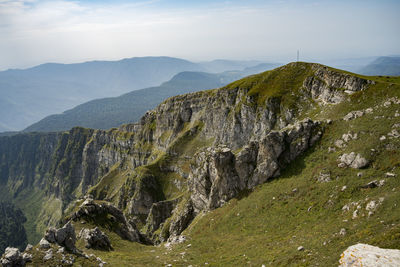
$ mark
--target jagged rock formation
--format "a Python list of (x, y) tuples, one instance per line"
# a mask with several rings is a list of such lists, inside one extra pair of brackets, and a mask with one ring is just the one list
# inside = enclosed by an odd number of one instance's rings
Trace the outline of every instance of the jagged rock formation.
[(144, 240), (140, 233), (135, 227), (135, 225), (131, 225), (127, 220), (122, 211), (115, 207), (107, 203), (102, 203), (98, 204), (91, 199), (87, 199), (80, 205), (79, 209), (66, 219), (70, 219), (73, 221), (79, 221), (86, 220), (90, 222), (102, 221), (106, 218), (114, 222), (113, 229), (114, 231), (123, 238), (135, 242), (144, 242)]
[(381, 266), (394, 267), (400, 265), (400, 250), (394, 249), (384, 249), (377, 247), (365, 244), (356, 244), (346, 249), (342, 254), (339, 262), (341, 267), (370, 267)]
[(282, 169), (316, 142), (322, 136), (322, 127), (319, 122), (308, 120), (299, 121), (309, 109), (319, 105), (336, 104), (344, 100), (348, 94), (363, 90), (372, 82), (316, 64), (292, 63), (275, 70), (246, 78), (219, 89), (188, 94), (169, 98), (153, 110), (146, 113), (138, 124), (129, 124), (107, 131), (75, 128), (68, 132), (60, 133), (19, 135), (0, 138), (0, 158), (6, 159), (0, 163), (0, 181), (6, 182), (14, 197), (30, 186), (39, 190), (45, 190), (47, 197), (51, 196), (60, 199), (62, 211), (76, 199), (89, 192), (95, 199), (110, 202), (114, 205), (87, 200), (67, 219), (78, 220), (89, 220), (110, 213), (123, 226), (116, 230), (122, 237), (132, 241), (146, 241), (137, 229), (145, 226), (146, 231), (154, 240), (163, 241), (182, 232), (199, 212), (219, 207), (244, 190), (250, 190), (255, 186), (279, 175)]
[[(332, 70), (327, 67), (316, 64), (312, 64), (312, 68), (314, 72), (314, 75), (306, 78), (303, 84), (304, 87), (307, 88), (312, 98), (317, 100), (325, 104), (336, 104), (342, 102), (345, 98), (346, 94), (351, 94), (366, 89), (369, 84), (373, 84), (375, 82), (367, 80), (351, 75), (339, 72)], [(336, 90), (339, 88), (344, 90)]]
[(98, 227), (93, 228), (95, 229), (91, 229), (83, 228), (80, 232), (78, 237), (83, 239), (85, 242), (85, 247), (88, 248), (98, 249), (105, 250), (112, 250), (111, 242), (110, 241), (107, 235), (102, 232)]
[(4, 254), (1, 259), (0, 262), (1, 263), (3, 267), (23, 267), (28, 260), (29, 262), (29, 256), (26, 254), (22, 254), (18, 249), (18, 248), (7, 247)]
[(177, 204), (179, 199), (173, 199), (175, 200), (170, 200), (157, 202), (153, 204), (146, 220), (146, 233), (149, 237), (150, 236), (158, 229), (163, 222), (170, 217), (171, 217), (173, 211)]
[(258, 142), (254, 141), (245, 147), (235, 156), (229, 148), (225, 147), (208, 148), (204, 151), (197, 153), (189, 175), (188, 183), (191, 194), (191, 198), (195, 211), (214, 209), (219, 207), (246, 189), (250, 189), (257, 185), (265, 182), (269, 179), (278, 176), (281, 169), (306, 150), (316, 142), (321, 136), (322, 132), (317, 130), (319, 123), (310, 120), (306, 120), (286, 128), (281, 131), (271, 131), (265, 138)]
[[(75, 230), (71, 222), (72, 221), (69, 221), (62, 227), (58, 229), (53, 228), (53, 227), (48, 229), (45, 234), (44, 239), (50, 243), (56, 243), (60, 246), (64, 247), (68, 250), (72, 252), (76, 250), (75, 244), (76, 240), (76, 237)], [(49, 247), (43, 240), (42, 245), (43, 243), (43, 248)]]

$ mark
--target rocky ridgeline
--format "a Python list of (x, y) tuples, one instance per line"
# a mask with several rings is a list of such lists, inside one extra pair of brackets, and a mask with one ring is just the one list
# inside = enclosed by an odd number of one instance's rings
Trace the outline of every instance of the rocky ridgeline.
[(75, 241), (76, 243), (76, 236), (74, 227), (73, 227), (71, 222), (67, 222), (62, 228), (57, 229), (52, 227), (47, 230), (44, 237), (43, 237), (39, 243), (40, 248), (50, 248), (50, 243), (56, 243), (60, 246), (64, 247), (68, 250), (72, 252), (76, 252)]
[(107, 250), (107, 251), (112, 250), (111, 242), (110, 241), (107, 235), (102, 232), (98, 227), (93, 228), (95, 229), (91, 229), (83, 228), (79, 233), (78, 237), (83, 239), (85, 242), (85, 247), (94, 249)]
[[(194, 216), (202, 211), (219, 207), (240, 193), (279, 175), (281, 170), (318, 140), (322, 134), (321, 123), (308, 120), (298, 121), (299, 114), (292, 108), (283, 104), (280, 95), (262, 98), (251, 91), (255, 87), (265, 86), (263, 73), (234, 83), (223, 88), (173, 97), (165, 101), (155, 109), (146, 113), (139, 123), (126, 125), (107, 131), (75, 128), (68, 132), (49, 134), (28, 134), (0, 138), (0, 157), (8, 160), (0, 163), (7, 168), (0, 168), (0, 180), (8, 182), (14, 195), (30, 186), (44, 190), (48, 196), (54, 196), (62, 200), (64, 207), (86, 193), (90, 187), (95, 198), (113, 202), (114, 205), (86, 200), (69, 219), (76, 221), (110, 214), (123, 225), (118, 234), (129, 240), (147, 242), (136, 229), (136, 223), (146, 225), (148, 235), (161, 241), (176, 237), (189, 225)], [(292, 63), (275, 70), (273, 74), (279, 79), (289, 79), (285, 77), (280, 77), (281, 73), (295, 73), (297, 78), (303, 79), (298, 88), (288, 88), (299, 94), (296, 99), (299, 105), (305, 101), (315, 101), (322, 105), (340, 103), (349, 94), (366, 89), (373, 82), (344, 73), (338, 72), (317, 64)], [(174, 172), (186, 182), (175, 189), (187, 193), (185, 197), (176, 200), (166, 199), (158, 180), (157, 172)], [(155, 170), (144, 172), (139, 166), (148, 166), (162, 155), (177, 158), (181, 161), (192, 161), (189, 171), (176, 164), (165, 162)], [(97, 187), (109, 174), (129, 172), (117, 188)], [(180, 154), (179, 149), (188, 142), (195, 139), (204, 141), (204, 145), (195, 148), (189, 156)], [(161, 236), (152, 236), (157, 229), (162, 229)], [(305, 110), (303, 105), (299, 110)], [(245, 82), (253, 79), (251, 83)]]
[[(73, 221), (80, 222), (84, 222), (86, 221), (94, 223), (98, 221), (107, 219), (114, 223), (115, 227), (112, 229), (122, 238), (134, 242), (139, 242), (146, 243), (145, 239), (135, 227), (135, 224), (129, 223), (122, 211), (115, 207), (111, 204), (107, 203), (97, 203), (90, 198), (87, 198), (79, 207), (79, 209), (67, 218)], [(86, 229), (84, 232), (81, 232), (81, 236), (90, 236), (91, 232), (86, 233)], [(89, 244), (93, 244), (90, 241)], [(105, 240), (106, 244), (108, 242)], [(99, 245), (100, 247), (103, 245)]]
[(289, 126), (280, 131), (272, 131), (260, 141), (253, 141), (246, 145), (236, 156), (229, 147), (220, 147), (208, 148), (203, 151), (196, 153), (194, 162), (191, 165), (191, 170), (188, 181), (191, 198), (195, 212), (218, 208), (244, 190), (251, 189), (260, 184), (265, 182), (271, 178), (279, 176), (281, 170), (298, 156), (309, 148), (322, 136), (322, 132), (319, 127), (320, 123), (308, 119), (291, 126)]
[[(327, 67), (317, 64), (313, 64), (312, 68), (314, 75), (309, 77), (305, 79), (303, 85), (311, 95), (312, 98), (318, 101), (323, 104), (336, 104), (342, 102), (346, 96), (365, 89), (371, 84), (375, 83), (374, 81), (366, 80), (349, 74), (338, 72)], [(341, 90), (336, 90), (340, 88)]]

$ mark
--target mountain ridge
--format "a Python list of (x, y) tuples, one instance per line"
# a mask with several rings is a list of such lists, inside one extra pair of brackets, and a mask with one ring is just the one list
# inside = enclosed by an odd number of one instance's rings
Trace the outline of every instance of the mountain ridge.
[(366, 75), (387, 75), (396, 76), (400, 75), (400, 57), (398, 56), (390, 56), (392, 57), (386, 56), (388, 57), (379, 57), (369, 64), (359, 70), (359, 73)]
[(145, 112), (155, 107), (166, 98), (172, 96), (196, 91), (221, 87), (228, 83), (248, 75), (273, 68), (277, 64), (262, 64), (239, 71), (228, 71), (216, 74), (203, 72), (181, 72), (177, 74), (169, 81), (165, 82), (159, 86), (136, 90), (122, 95), (118, 97), (92, 100), (60, 114), (51, 115), (24, 129), (25, 132), (34, 131), (42, 131), (40, 132), (53, 131), (68, 130), (75, 126), (79, 126), (100, 129), (107, 129), (120, 126), (121, 124), (128, 123), (137, 122)]
[[(395, 111), (399, 89), (397, 78), (368, 77), (352, 74), (317, 64), (296, 62), (256, 75), (241, 79), (222, 88), (171, 97), (149, 112), (136, 124), (128, 124), (108, 131), (75, 128), (68, 132), (51, 134), (39, 133), (0, 138), (0, 153), (8, 162), (2, 162), (0, 179), (7, 182), (7, 188), (11, 194), (18, 195), (33, 189), (26, 186), (46, 180), (43, 201), (50, 197), (58, 206), (52, 210), (38, 206), (38, 212), (49, 214), (62, 210), (57, 216), (52, 215), (53, 222), (65, 216), (70, 219), (78, 207), (88, 209), (95, 205), (78, 198), (90, 193), (97, 205), (110, 202), (123, 211), (128, 221), (155, 243), (175, 242), (182, 232), (189, 234), (194, 245), (193, 252), (187, 251), (198, 265), (209, 255), (211, 262), (215, 264), (221, 261), (228, 265), (233, 262), (246, 263), (247, 259), (240, 255), (233, 255), (231, 259), (220, 258), (215, 243), (219, 244), (225, 252), (230, 246), (219, 240), (208, 240), (211, 250), (202, 255), (199, 242), (205, 242), (210, 236), (199, 237), (199, 231), (221, 235), (213, 225), (221, 229), (220, 219), (236, 235), (242, 220), (248, 222), (247, 218), (234, 214), (227, 205), (250, 205), (246, 198), (255, 200), (260, 206), (256, 209), (261, 214), (265, 206), (253, 198), (260, 197), (260, 190), (268, 191), (269, 203), (272, 198), (270, 187), (279, 189), (278, 203), (290, 206), (296, 214), (308, 207), (296, 209), (296, 190), (289, 194), (282, 187), (291, 183), (289, 192), (295, 185), (296, 174), (302, 177), (299, 186), (302, 198), (298, 201), (308, 201), (304, 194), (317, 198), (323, 188), (332, 186), (331, 190), (345, 182), (341, 180), (318, 184), (312, 178), (327, 167), (331, 178), (336, 173), (357, 191), (357, 182), (346, 177), (355, 174), (356, 170), (337, 167), (337, 157), (352, 148), (373, 163), (364, 171), (368, 174), (362, 181), (370, 179), (369, 173), (381, 173), (388, 168), (381, 164), (386, 161), (383, 151), (370, 156), (370, 146), (379, 146), (379, 138), (364, 148), (362, 140), (351, 142), (350, 136), (345, 138), (348, 148), (337, 146), (331, 154), (326, 152), (335, 140), (354, 123), (361, 121), (362, 131), (378, 131), (360, 135), (377, 137), (392, 127), (386, 123), (370, 128), (362, 125), (379, 121), (371, 119), (366, 107), (346, 122), (342, 117), (365, 104), (371, 105), (373, 113), (388, 110), (396, 123)], [(342, 205), (352, 200), (351, 194), (338, 192), (339, 201), (330, 212), (337, 217)], [(286, 246), (291, 257), (277, 259), (280, 264), (300, 263), (303, 259), (315, 263), (314, 259), (292, 254)], [(114, 236), (113, 231), (102, 228), (112, 238), (111, 243), (123, 250), (122, 245), (142, 250), (147, 248), (125, 243)], [(111, 264), (117, 264), (112, 252), (92, 251)], [(257, 248), (239, 246), (231, 252), (245, 250), (257, 264), (271, 256), (256, 259), (250, 250)], [(37, 156), (27, 157), (27, 162), (20, 162), (25, 151), (42, 151)], [(180, 260), (179, 254), (187, 244), (177, 245), (170, 255)], [(282, 174), (287, 177), (297, 165), (294, 178), (275, 179)], [(274, 207), (284, 207), (271, 202), (267, 209), (276, 217)], [(42, 230), (45, 226), (41, 218), (31, 218)], [(18, 166), (30, 167), (28, 178)], [(234, 237), (222, 231), (233, 244), (239, 245)], [(148, 258), (129, 252), (151, 265)], [(133, 259), (126, 254), (120, 261), (128, 262)], [(306, 167), (297, 167), (310, 156)], [(322, 251), (323, 245), (308, 244)], [(316, 191), (306, 191), (311, 182)], [(307, 235), (301, 225), (298, 235)], [(393, 160), (400, 157), (390, 149)], [(80, 230), (83, 226), (77, 221), (73, 224)], [(386, 100), (389, 92), (393, 95), (392, 100)], [(328, 248), (337, 253), (333, 248), (339, 240)], [(329, 161), (325, 166), (320, 166), (325, 159)], [(171, 259), (165, 254), (160, 260)], [(11, 148), (20, 143), (21, 149)], [(329, 253), (330, 263), (335, 254)], [(395, 197), (397, 193), (384, 192)], [(32, 144), (38, 148), (27, 149)], [(379, 101), (376, 107), (370, 104)], [(251, 210), (247, 207), (241, 213)], [(160, 261), (153, 258), (153, 264)], [(6, 172), (7, 168), (15, 171)], [(230, 214), (227, 218), (222, 213)], [(254, 223), (259, 223), (255, 216)]]
[[(48, 115), (62, 112), (84, 102), (97, 98), (117, 96), (130, 91), (158, 85), (170, 79), (176, 74), (183, 71), (207, 71), (200, 63), (194, 63), (183, 59), (168, 57), (136, 57), (115, 61), (94, 61), (70, 64), (50, 63), (26, 69), (9, 70), (0, 72), (0, 88), (2, 92), (0, 115), (0, 131), (13, 131), (22, 129)], [(231, 60), (231, 64), (236, 63)]]

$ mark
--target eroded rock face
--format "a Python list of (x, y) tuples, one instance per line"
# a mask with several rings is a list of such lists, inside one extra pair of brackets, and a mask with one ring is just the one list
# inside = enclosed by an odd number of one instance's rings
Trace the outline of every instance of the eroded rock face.
[(173, 210), (178, 202), (179, 198), (174, 200), (166, 201), (162, 201), (154, 203), (153, 204), (151, 208), (148, 216), (146, 220), (146, 233), (149, 237), (150, 236), (154, 233), (167, 218), (171, 217), (172, 213)]
[(400, 266), (400, 250), (394, 249), (384, 249), (377, 247), (365, 244), (356, 244), (346, 249), (341, 255), (339, 262), (339, 266), (344, 267), (367, 267), (384, 266), (391, 267)]
[(191, 193), (191, 200), (196, 213), (202, 210), (207, 210), (214, 209), (221, 206), (227, 201), (238, 195), (241, 190), (254, 188), (253, 187), (279, 175), (282, 168), (283, 168), (311, 146), (321, 137), (322, 133), (318, 128), (320, 122), (314, 122), (308, 119), (286, 128), (281, 131), (273, 131), (266, 135), (266, 137), (259, 142), (252, 142), (247, 146), (236, 156), (233, 153), (230, 148), (224, 147), (209, 148), (196, 154), (194, 162), (191, 166), (191, 171), (189, 175), (188, 185)]
[(174, 212), (174, 216), (172, 216), (170, 225), (169, 230), (169, 235), (172, 237), (176, 236), (182, 233), (188, 226), (195, 216), (195, 214), (192, 202), (189, 198), (189, 200), (181, 202), (176, 208), (173, 212)]
[(49, 242), (50, 243), (56, 243), (61, 246), (64, 247), (73, 253), (76, 249), (75, 245), (76, 239), (75, 230), (70, 220), (61, 228), (57, 229), (53, 228), (49, 228), (46, 232), (44, 238), (41, 240), (40, 245), (41, 248), (49, 248), (50, 246)]
[(101, 231), (97, 226), (96, 228), (92, 229), (83, 228), (80, 232), (78, 236), (78, 237), (83, 239), (85, 242), (85, 247), (88, 248), (98, 249), (103, 250), (108, 250), (106, 251), (112, 250), (111, 242), (110, 241), (107, 235)]
[(83, 202), (78, 210), (71, 216), (71, 220), (75, 221), (79, 221), (83, 219), (90, 220), (95, 220), (100, 218), (104, 218), (110, 216), (118, 223), (118, 227), (113, 230), (119, 235), (123, 238), (131, 241), (138, 242), (144, 241), (139, 231), (132, 225), (128, 222), (125, 216), (122, 211), (112, 205), (107, 203), (103, 203), (99, 204), (91, 199), (88, 199)]
[[(18, 176), (27, 178), (21, 183), (17, 180), (9, 184), (21, 184), (25, 187), (34, 184), (42, 185), (44, 177), (51, 177), (46, 186), (47, 192), (62, 200), (64, 205), (74, 201), (75, 192), (82, 195), (92, 186), (96, 185), (103, 176), (113, 171), (119, 174), (127, 170), (135, 172), (137, 168), (151, 162), (163, 153), (175, 155), (172, 146), (180, 137), (186, 134), (212, 142), (210, 149), (201, 150), (195, 157), (190, 172), (181, 170), (175, 166), (166, 167), (189, 181), (190, 200), (181, 205), (177, 205), (171, 213), (171, 206), (165, 205), (165, 211), (160, 212), (154, 204), (165, 200), (157, 175), (157, 171), (126, 178), (111, 196), (108, 187), (93, 188), (91, 192), (99, 200), (112, 201), (115, 206), (108, 204), (85, 203), (71, 218), (77, 220), (110, 214), (122, 225), (117, 231), (122, 237), (132, 241), (140, 241), (142, 237), (137, 229), (127, 221), (121, 210), (125, 211), (128, 218), (138, 218), (143, 224), (150, 213), (154, 218), (148, 222), (150, 233), (162, 225), (169, 234), (174, 235), (179, 234), (200, 210), (217, 208), (246, 189), (250, 189), (280, 174), (280, 170), (315, 143), (321, 136), (316, 123), (308, 120), (296, 123), (297, 117), (295, 110), (282, 104), (279, 96), (258, 99), (254, 94), (248, 94), (252, 87), (241, 83), (235, 83), (230, 86), (211, 91), (193, 93), (169, 98), (153, 110), (146, 113), (138, 123), (126, 125), (107, 131), (75, 128), (68, 132), (55, 134), (32, 136), (23, 136), (22, 145), (14, 149), (8, 146), (9, 140), (0, 138), (0, 148), (4, 144), (5, 149), (0, 149), (0, 157), (9, 159), (9, 164), (19, 159), (18, 151), (36, 151), (23, 166), (30, 166), (29, 173), (18, 173), (23, 168), (13, 167), (18, 171), (13, 178), (7, 173), (0, 173), (0, 179), (11, 180)], [(364, 90), (371, 82), (315, 64), (291, 63), (277, 70), (277, 74), (284, 70), (300, 72), (303, 82), (299, 84), (299, 99), (324, 103), (339, 103), (345, 99), (346, 91), (354, 92)], [(163, 221), (168, 214), (173, 214), (169, 225), (163, 225)], [(56, 240), (56, 232), (47, 236), (49, 240)], [(186, 190), (184, 181), (178, 190)], [(21, 137), (11, 137), (18, 144)], [(262, 88), (264, 77), (257, 82)], [(34, 177), (42, 177), (38, 181)]]
[[(311, 67), (314, 71), (314, 76), (311, 76), (303, 82), (303, 86), (308, 89), (313, 99), (317, 100), (324, 104), (335, 104), (339, 103), (344, 100), (346, 94), (350, 94), (359, 91), (364, 90), (367, 86), (373, 82), (354, 76), (345, 73), (335, 72), (324, 66), (315, 64)], [(336, 89), (344, 89), (341, 91)]]
[(240, 180), (235, 168), (235, 157), (229, 148), (224, 148), (218, 147), (216, 148), (210, 148), (195, 155), (195, 163), (191, 165), (191, 172), (189, 175), (188, 185), (192, 194), (191, 198), (195, 208), (196, 212), (208, 209), (214, 209), (220, 206), (225, 202), (237, 195), (241, 189)]

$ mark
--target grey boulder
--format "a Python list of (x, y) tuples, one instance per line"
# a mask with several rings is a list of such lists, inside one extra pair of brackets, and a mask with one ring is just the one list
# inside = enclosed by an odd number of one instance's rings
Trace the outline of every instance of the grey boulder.
[(18, 248), (7, 247), (0, 261), (3, 267), (14, 267), (25, 266), (25, 262), (21, 253), (18, 249)]
[(339, 262), (339, 267), (354, 267), (358, 266), (369, 267), (382, 266), (391, 267), (400, 266), (400, 250), (394, 249), (384, 249), (366, 244), (361, 244), (361, 243), (349, 247), (342, 253)]
[(92, 229), (87, 229), (85, 228), (80, 231), (79, 236), (81, 238), (85, 241), (85, 247), (88, 248), (104, 250), (112, 250), (111, 242), (110, 241), (107, 235), (101, 231), (97, 226), (96, 228)]

